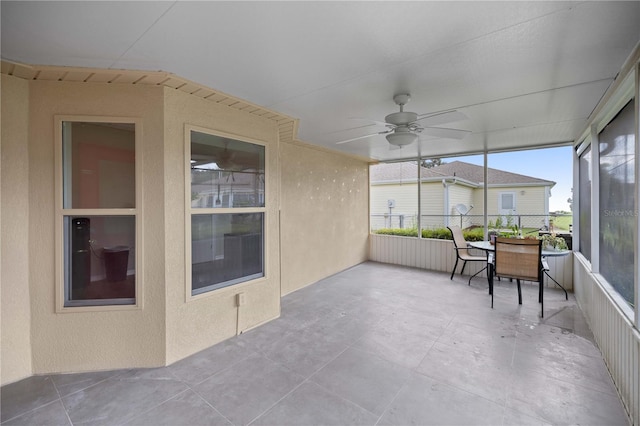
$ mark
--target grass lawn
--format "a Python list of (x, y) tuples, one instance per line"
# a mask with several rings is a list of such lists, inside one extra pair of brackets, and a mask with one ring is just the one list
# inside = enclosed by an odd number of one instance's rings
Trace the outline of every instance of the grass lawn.
[(553, 221), (554, 229), (557, 230), (564, 230), (568, 231), (569, 229), (569, 225), (572, 224), (573, 217), (570, 215), (564, 215), (562, 216), (552, 217)]

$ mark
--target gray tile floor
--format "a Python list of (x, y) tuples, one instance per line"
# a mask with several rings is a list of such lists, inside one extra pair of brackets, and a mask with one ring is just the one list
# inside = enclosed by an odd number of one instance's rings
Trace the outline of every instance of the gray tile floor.
[(35, 376), (1, 388), (1, 425), (87, 425), (351, 425), (428, 425), (471, 425), (562, 424), (625, 425), (629, 422), (598, 349), (580, 311), (571, 295), (568, 303), (560, 291), (551, 289), (545, 292), (545, 318), (540, 319), (536, 285), (525, 285), (523, 305), (518, 307), (515, 286), (504, 281), (496, 285), (495, 310), (490, 308), (486, 280), (475, 278), (469, 288), (464, 277), (426, 271), (367, 262), (282, 298), (282, 317), (164, 368), (43, 376)]

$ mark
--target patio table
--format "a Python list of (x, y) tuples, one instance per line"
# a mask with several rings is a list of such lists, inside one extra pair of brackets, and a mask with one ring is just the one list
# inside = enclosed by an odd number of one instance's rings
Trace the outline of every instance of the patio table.
[[(541, 261), (543, 265), (543, 271), (545, 275), (549, 278), (558, 286), (565, 292), (565, 297), (568, 301), (568, 294), (565, 288), (548, 273), (549, 267), (545, 260), (546, 257), (554, 257), (565, 256), (569, 254), (572, 250), (549, 250), (543, 248), (541, 254)], [(495, 246), (489, 241), (471, 241), (467, 244), (472, 248), (479, 249), (490, 253), (495, 251)], [(489, 262), (489, 275), (493, 274), (492, 263), (493, 262)]]

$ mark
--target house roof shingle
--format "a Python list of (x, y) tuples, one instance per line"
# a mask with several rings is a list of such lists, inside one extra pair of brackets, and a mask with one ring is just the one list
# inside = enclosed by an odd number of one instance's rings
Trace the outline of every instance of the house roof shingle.
[[(475, 184), (480, 185), (484, 182), (484, 167), (461, 161), (455, 161), (430, 168), (422, 167), (421, 173), (423, 179), (436, 178), (456, 178), (468, 181)], [(394, 182), (410, 182), (416, 180), (418, 172), (415, 162), (405, 162), (401, 163), (381, 163), (371, 168), (371, 183)], [(534, 184), (555, 186), (555, 182), (547, 180), (492, 168), (488, 168), (488, 185), (518, 185), (525, 184), (529, 185)]]

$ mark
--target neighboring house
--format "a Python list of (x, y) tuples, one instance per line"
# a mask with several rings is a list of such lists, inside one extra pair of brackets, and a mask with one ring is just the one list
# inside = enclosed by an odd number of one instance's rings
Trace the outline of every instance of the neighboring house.
[[(464, 227), (475, 225), (482, 225), (484, 209), (484, 167), (460, 161), (454, 161), (431, 168), (421, 167), (422, 191), (420, 197), (423, 228), (462, 223)], [(416, 162), (404, 162), (402, 163), (383, 163), (371, 167), (370, 171), (372, 228), (391, 227), (415, 227), (418, 211), (418, 198), (417, 193), (418, 167)], [(556, 182), (495, 169), (488, 168), (487, 201), (487, 212), (490, 221), (502, 216), (503, 220), (512, 216), (516, 222), (518, 216), (527, 215), (521, 226), (534, 227), (548, 226), (549, 204), (550, 191)], [(466, 213), (465, 217), (461, 217), (461, 213)]]

